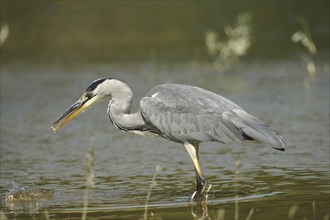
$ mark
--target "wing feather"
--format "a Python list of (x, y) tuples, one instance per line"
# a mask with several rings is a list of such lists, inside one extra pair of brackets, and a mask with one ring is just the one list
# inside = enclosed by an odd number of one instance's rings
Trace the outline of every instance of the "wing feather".
[(144, 97), (140, 101), (141, 112), (146, 121), (162, 136), (171, 140), (178, 142), (196, 141), (200, 142), (211, 141), (218, 141), (224, 143), (235, 141), (254, 140), (258, 142), (269, 144), (278, 149), (284, 149), (284, 143), (282, 137), (276, 132), (260, 121), (246, 112), (240, 107), (231, 101), (221, 96), (201, 88), (184, 85), (170, 84), (163, 84), (155, 87)]
[(158, 130), (159, 130), (162, 135), (172, 140), (180, 142), (184, 142), (188, 140), (201, 141), (214, 141), (227, 142), (233, 139), (237, 139), (228, 128), (224, 127), (220, 129), (223, 124), (221, 117), (222, 112), (232, 109), (241, 109), (240, 107), (231, 101), (223, 97), (216, 94), (200, 88), (184, 85), (167, 84), (163, 85), (157, 86), (150, 90), (146, 97), (142, 98), (140, 102), (141, 110), (143, 117)]

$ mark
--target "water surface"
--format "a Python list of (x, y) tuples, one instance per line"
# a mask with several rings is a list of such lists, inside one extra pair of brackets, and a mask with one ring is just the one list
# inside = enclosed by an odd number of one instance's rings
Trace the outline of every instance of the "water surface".
[[(302, 84), (306, 71), (298, 61), (242, 64), (237, 70), (227, 74), (221, 74), (214, 72), (203, 64), (189, 63), (168, 64), (149, 62), (129, 64), (103, 64), (63, 66), (54, 64), (40, 65), (25, 63), (7, 63), (1, 66), (1, 156), (0, 209), (9, 219), (42, 219), (47, 218), (80, 219), (83, 208), (83, 192), (86, 180), (85, 158), (92, 139), (95, 147), (95, 183), (88, 193), (89, 206), (87, 217), (95, 219), (143, 219), (146, 200), (155, 173), (157, 184), (153, 185), (148, 203), (148, 219), (224, 219), (233, 219), (238, 206), (239, 219), (295, 219), (329, 219), (329, 73), (320, 65), (316, 80), (308, 90)], [(50, 125), (65, 109), (78, 99), (89, 83), (100, 77), (114, 77), (124, 80), (134, 91), (133, 111), (138, 109), (138, 101), (152, 86), (162, 83), (182, 83), (201, 86), (229, 98), (280, 132), (287, 142), (287, 150), (282, 152), (260, 145), (206, 143), (201, 145), (200, 158), (205, 174), (212, 185), (206, 202), (196, 204), (188, 201), (195, 188), (193, 165), (183, 146), (158, 138), (148, 138), (125, 134), (112, 126), (106, 113), (107, 103), (103, 103), (84, 113), (64, 127), (56, 135), (51, 132)], [(242, 166), (239, 170), (234, 165), (237, 160), (241, 160)], [(157, 173), (156, 166), (162, 167)]]

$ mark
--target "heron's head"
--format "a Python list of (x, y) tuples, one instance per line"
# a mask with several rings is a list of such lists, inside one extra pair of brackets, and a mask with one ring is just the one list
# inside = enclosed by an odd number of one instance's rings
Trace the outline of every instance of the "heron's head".
[(52, 128), (54, 132), (55, 132), (74, 118), (82, 112), (84, 111), (95, 104), (101, 101), (105, 98), (112, 95), (111, 94), (112, 92), (111, 85), (114, 84), (114, 81), (119, 81), (114, 79), (108, 78), (102, 78), (97, 80), (96, 80), (89, 85), (86, 90), (78, 101), (77, 101), (66, 110), (53, 124), (51, 128)]

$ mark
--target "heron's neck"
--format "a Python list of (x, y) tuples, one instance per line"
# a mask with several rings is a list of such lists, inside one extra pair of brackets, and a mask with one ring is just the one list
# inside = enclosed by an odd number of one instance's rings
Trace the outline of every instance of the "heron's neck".
[(108, 106), (108, 114), (113, 124), (117, 127), (124, 130), (133, 130), (138, 128), (144, 125), (144, 121), (139, 110), (138, 112), (132, 114), (130, 113), (133, 96), (132, 92), (129, 87), (125, 84), (125, 87), (121, 87), (121, 89), (120, 90), (116, 90), (116, 92), (112, 93), (112, 98), (109, 103)]

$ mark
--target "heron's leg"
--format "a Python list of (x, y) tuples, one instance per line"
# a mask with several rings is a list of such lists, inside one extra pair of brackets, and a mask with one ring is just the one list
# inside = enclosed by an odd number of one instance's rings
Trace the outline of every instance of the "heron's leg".
[(196, 174), (197, 186), (195, 198), (197, 197), (198, 198), (202, 195), (206, 188), (206, 179), (201, 168), (199, 164), (199, 159), (198, 161), (199, 155), (198, 156), (199, 150), (199, 143), (197, 142), (193, 143), (185, 143), (184, 145), (188, 152), (194, 164)]

